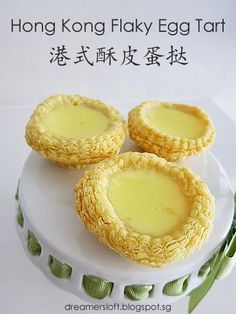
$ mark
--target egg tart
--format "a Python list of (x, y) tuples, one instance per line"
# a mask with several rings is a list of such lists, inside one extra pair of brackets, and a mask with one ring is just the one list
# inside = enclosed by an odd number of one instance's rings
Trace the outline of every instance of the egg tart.
[(118, 112), (113, 108), (98, 100), (91, 99), (77, 95), (57, 95), (48, 98), (36, 108), (29, 121), (26, 128), (26, 141), (31, 148), (50, 160), (62, 166), (73, 168), (78, 168), (84, 165), (95, 163), (112, 156), (118, 153), (124, 141), (127, 131), (126, 123)]
[(86, 226), (100, 241), (125, 258), (135, 262), (155, 267), (161, 267), (172, 261), (178, 260), (190, 255), (206, 241), (212, 229), (214, 214), (214, 199), (205, 183), (193, 175), (191, 171), (149, 153), (128, 152), (103, 161), (87, 170), (75, 188), (76, 200), (76, 208), (80, 217)]
[(182, 104), (177, 104), (165, 102), (149, 101), (141, 104), (129, 112), (129, 116), (128, 125), (130, 137), (145, 151), (153, 153), (170, 161), (176, 161), (181, 160), (185, 157), (195, 155), (200, 153), (214, 141), (215, 133), (213, 123), (207, 114), (200, 108)]

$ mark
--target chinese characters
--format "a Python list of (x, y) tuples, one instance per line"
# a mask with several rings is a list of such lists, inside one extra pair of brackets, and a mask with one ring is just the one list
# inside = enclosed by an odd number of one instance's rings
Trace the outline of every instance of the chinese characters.
[(140, 65), (160, 67), (162, 63), (167, 63), (171, 66), (177, 64), (182, 65), (186, 65), (189, 63), (187, 59), (186, 52), (182, 46), (178, 47), (171, 45), (169, 50), (165, 51), (158, 46), (147, 47), (144, 51), (139, 50), (129, 44), (126, 49), (122, 49), (117, 52), (114, 47), (100, 47), (92, 51), (89, 46), (85, 46), (81, 45), (79, 50), (75, 52), (69, 53), (64, 45), (60, 46), (52, 47), (50, 53), (50, 63), (53, 63), (59, 66), (65, 66), (70, 63), (77, 64), (84, 63), (93, 68), (96, 64), (101, 63), (111, 66), (116, 63), (122, 66), (140, 66)]

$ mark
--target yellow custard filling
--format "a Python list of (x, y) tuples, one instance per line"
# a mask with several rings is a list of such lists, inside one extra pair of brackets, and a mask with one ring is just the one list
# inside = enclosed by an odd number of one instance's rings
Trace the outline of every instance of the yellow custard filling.
[(116, 213), (123, 222), (134, 231), (156, 237), (160, 237), (167, 234), (179, 225), (186, 217), (188, 213), (188, 204), (186, 199), (182, 193), (177, 182), (170, 177), (156, 171), (146, 170), (124, 170), (124, 171), (116, 173), (110, 176), (107, 189), (108, 193), (108, 197), (113, 206)]
[(76, 208), (81, 219), (86, 227), (90, 231), (103, 243), (122, 256), (135, 262), (155, 267), (161, 267), (172, 261), (178, 260), (190, 255), (206, 241), (213, 227), (214, 209), (214, 198), (210, 193), (206, 184), (187, 169), (176, 165), (149, 153), (127, 152), (103, 161), (88, 169), (75, 187), (76, 199)]
[(45, 118), (43, 124), (47, 131), (52, 134), (56, 136), (69, 138), (74, 139), (80, 139), (96, 135), (102, 132), (106, 131), (109, 125), (109, 120), (107, 116), (100, 111), (88, 107), (84, 105), (61, 105), (56, 106), (49, 111)]
[(149, 125), (162, 131), (168, 134), (175, 136), (191, 138), (196, 138), (200, 137), (204, 133), (205, 129), (204, 125), (201, 119), (190, 113), (187, 113), (181, 110), (166, 107), (161, 105), (151, 109), (147, 111), (146, 115)]

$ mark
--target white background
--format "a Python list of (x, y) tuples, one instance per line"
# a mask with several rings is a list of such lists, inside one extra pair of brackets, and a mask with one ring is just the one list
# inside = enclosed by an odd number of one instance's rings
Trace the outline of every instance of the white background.
[[(1, 169), (0, 184), (1, 200), (0, 217), (1, 221), (0, 236), (1, 259), (0, 276), (0, 313), (9, 314), (22, 313), (66, 313), (63, 306), (68, 303), (82, 303), (79, 299), (53, 286), (27, 259), (21, 247), (14, 228), (14, 205), (13, 194), (23, 164), (29, 150), (24, 142), (24, 127), (34, 107), (47, 96), (60, 92), (69, 93), (77, 93), (88, 96), (100, 98), (112, 104), (118, 104), (124, 113), (128, 103), (135, 105), (145, 99), (158, 99), (188, 101), (199, 104), (209, 111), (217, 127), (217, 138), (213, 151), (226, 169), (236, 188), (236, 171), (234, 167), (236, 144), (234, 133), (236, 129), (232, 121), (236, 121), (235, 99), (234, 95), (236, 71), (235, 52), (236, 18), (236, 3), (232, 0), (221, 1), (215, 0), (195, 1), (191, 0), (167, 1), (148, 0), (84, 1), (36, 1), (24, 0), (14, 1), (0, 0), (0, 145), (1, 149), (0, 160)], [(224, 17), (226, 21), (226, 33), (192, 33), (188, 36), (171, 36), (153, 31), (147, 37), (143, 34), (119, 33), (107, 33), (103, 36), (82, 33), (66, 34), (57, 33), (53, 36), (37, 33), (10, 33), (10, 18), (25, 21), (59, 21), (63, 18), (70, 18), (75, 21), (106, 21), (108, 24), (111, 18), (122, 18), (126, 21), (133, 21), (136, 17), (141, 21), (155, 21), (160, 18), (166, 18), (170, 21), (192, 21), (196, 18), (202, 18), (207, 21), (219, 21)], [(90, 67), (85, 64), (71, 64), (65, 67), (60, 67), (49, 63), (51, 48), (64, 43), (72, 55), (83, 45), (89, 45), (94, 52), (97, 47), (105, 46), (109, 48), (112, 46), (121, 51), (131, 45), (139, 49), (157, 45), (169, 50), (170, 45), (183, 46), (187, 53), (189, 64), (186, 66), (176, 65), (172, 67), (166, 63), (158, 67), (141, 66), (137, 67), (115, 65), (111, 67), (101, 64)], [(231, 277), (217, 283), (196, 310), (196, 313), (234, 313), (234, 286), (236, 275), (235, 270)], [(187, 299), (172, 305), (172, 313), (186, 313)], [(231, 119), (227, 118), (220, 110), (225, 111)]]

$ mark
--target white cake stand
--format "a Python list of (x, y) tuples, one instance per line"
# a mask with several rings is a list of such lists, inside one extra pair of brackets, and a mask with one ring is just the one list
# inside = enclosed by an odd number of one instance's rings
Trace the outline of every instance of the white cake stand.
[[(99, 242), (84, 226), (80, 220), (74, 208), (74, 187), (81, 177), (86, 169), (78, 170), (70, 170), (59, 167), (44, 159), (33, 151), (27, 159), (22, 172), (19, 189), (19, 203), (16, 205), (21, 207), (24, 220), (23, 228), (17, 223), (18, 234), (27, 254), (33, 263), (56, 285), (78, 296), (82, 299), (91, 303), (96, 302), (120, 301), (124, 302), (128, 300), (124, 293), (124, 288), (128, 285), (153, 285), (152, 292), (147, 300), (141, 302), (148, 302), (157, 300), (165, 304), (173, 302), (189, 292), (194, 288), (202, 283), (202, 279), (198, 277), (199, 269), (214, 253), (225, 238), (232, 222), (234, 209), (233, 202), (233, 194), (228, 177), (222, 167), (210, 152), (206, 152), (200, 156), (186, 159), (182, 164), (187, 166), (207, 183), (216, 201), (216, 213), (213, 230), (207, 243), (190, 257), (180, 261), (172, 263), (161, 269), (136, 264), (123, 258)], [(82, 284), (84, 275), (91, 275), (105, 279), (113, 283), (112, 293), (106, 298), (102, 300), (95, 299), (86, 294)], [(163, 288), (166, 283), (189, 274), (190, 276), (188, 290), (182, 296), (168, 296), (163, 293)], [(61, 262), (70, 265), (72, 269), (71, 277), (66, 279), (57, 278), (52, 274), (48, 265), (49, 255)], [(32, 256), (27, 249), (27, 242), (28, 230), (34, 233), (42, 249), (40, 256)], [(137, 150), (134, 144), (128, 141), (122, 151)]]

